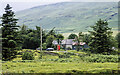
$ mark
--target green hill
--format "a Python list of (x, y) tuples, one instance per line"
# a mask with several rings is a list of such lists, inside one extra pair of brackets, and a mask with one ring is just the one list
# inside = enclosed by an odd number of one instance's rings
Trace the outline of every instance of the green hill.
[(76, 32), (82, 31), (84, 32), (90, 30), (90, 26), (95, 24), (95, 22), (101, 18), (102, 19), (107, 20), (110, 26), (111, 27), (115, 30), (117, 30), (118, 24), (118, 3), (116, 2), (79, 2), (81, 3), (75, 2), (61, 2), (63, 3), (58, 3), (54, 4), (44, 5), (35, 7), (25, 10), (18, 12), (16, 12), (16, 16), (19, 20), (18, 25), (26, 24), (29, 28), (35, 28), (36, 24), (37, 26), (42, 25), (44, 29), (48, 30), (54, 27), (56, 27), (56, 30), (60, 32), (59, 33)]

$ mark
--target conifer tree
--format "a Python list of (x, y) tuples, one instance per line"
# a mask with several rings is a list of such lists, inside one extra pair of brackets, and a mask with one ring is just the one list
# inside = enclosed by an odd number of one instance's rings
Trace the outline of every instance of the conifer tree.
[(109, 54), (111, 52), (112, 48), (112, 40), (111, 42), (112, 38), (112, 32), (110, 27), (108, 27), (108, 25), (107, 21), (104, 21), (100, 19), (101, 20), (97, 21), (96, 25), (90, 27), (93, 28), (93, 31), (89, 31), (92, 36), (91, 37), (91, 42), (89, 44), (90, 47), (92, 52), (97, 53), (104, 53)]
[(17, 35), (17, 31), (19, 26), (16, 25), (18, 19), (14, 18), (15, 16), (14, 12), (10, 9), (13, 8), (9, 6), (11, 5), (7, 4), (7, 6), (5, 8), (5, 12), (2, 16), (1, 19), (2, 25), (1, 23), (2, 29), (2, 60), (10, 60), (15, 57), (16, 53), (17, 42), (18, 40)]

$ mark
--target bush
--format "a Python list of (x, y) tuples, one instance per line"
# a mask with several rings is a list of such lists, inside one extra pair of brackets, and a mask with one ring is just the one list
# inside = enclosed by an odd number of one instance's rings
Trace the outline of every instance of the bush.
[(67, 49), (68, 50), (72, 50), (69, 46)]
[(97, 54), (93, 54), (91, 55), (86, 55), (88, 56), (83, 55), (79, 56), (81, 55), (78, 56), (84, 61), (91, 62), (103, 62), (101, 63), (106, 62), (116, 62), (114, 63), (118, 62), (118, 56), (116, 55), (107, 55)]
[(67, 53), (62, 54), (64, 55), (59, 55), (59, 58), (70, 58), (69, 54), (68, 56)]
[(34, 60), (34, 57), (32, 52), (25, 51), (22, 55), (22, 60)]
[(71, 52), (66, 52), (68, 53), (63, 53), (70, 56), (71, 55), (77, 55), (75, 53)]
[(43, 55), (42, 57), (42, 54), (40, 54), (39, 59), (42, 59)]

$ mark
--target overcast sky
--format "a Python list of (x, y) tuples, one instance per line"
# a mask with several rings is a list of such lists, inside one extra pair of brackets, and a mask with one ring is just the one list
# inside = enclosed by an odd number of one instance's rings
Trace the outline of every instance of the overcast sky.
[(23, 10), (26, 9), (37, 6), (42, 5), (50, 4), (54, 3), (63, 2), (116, 2), (120, 1), (120, 0), (0, 0), (0, 15), (3, 14), (5, 6), (7, 5), (5, 4), (10, 4), (11, 8), (12, 7), (14, 8), (12, 10), (16, 12), (17, 11)]

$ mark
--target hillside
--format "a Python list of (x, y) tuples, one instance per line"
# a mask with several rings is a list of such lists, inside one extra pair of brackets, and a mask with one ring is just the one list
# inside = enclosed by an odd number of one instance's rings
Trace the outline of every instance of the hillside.
[(97, 2), (88, 2), (90, 3), (85, 2), (81, 3), (71, 2), (61, 2), (63, 3), (58, 3), (54, 4), (44, 5), (35, 7), (25, 10), (17, 12), (16, 11), (16, 16), (19, 20), (18, 25), (26, 24), (29, 28), (35, 28), (36, 25), (42, 25), (44, 29), (48, 30), (54, 27), (56, 27), (56, 29), (59, 33), (76, 32), (82, 31), (84, 32), (90, 30), (90, 26), (95, 24), (95, 22), (101, 18), (102, 19), (106, 19), (111, 27), (114, 29), (112, 30), (117, 30), (118, 24), (118, 6), (117, 6), (118, 4), (114, 2), (101, 2), (103, 3)]

